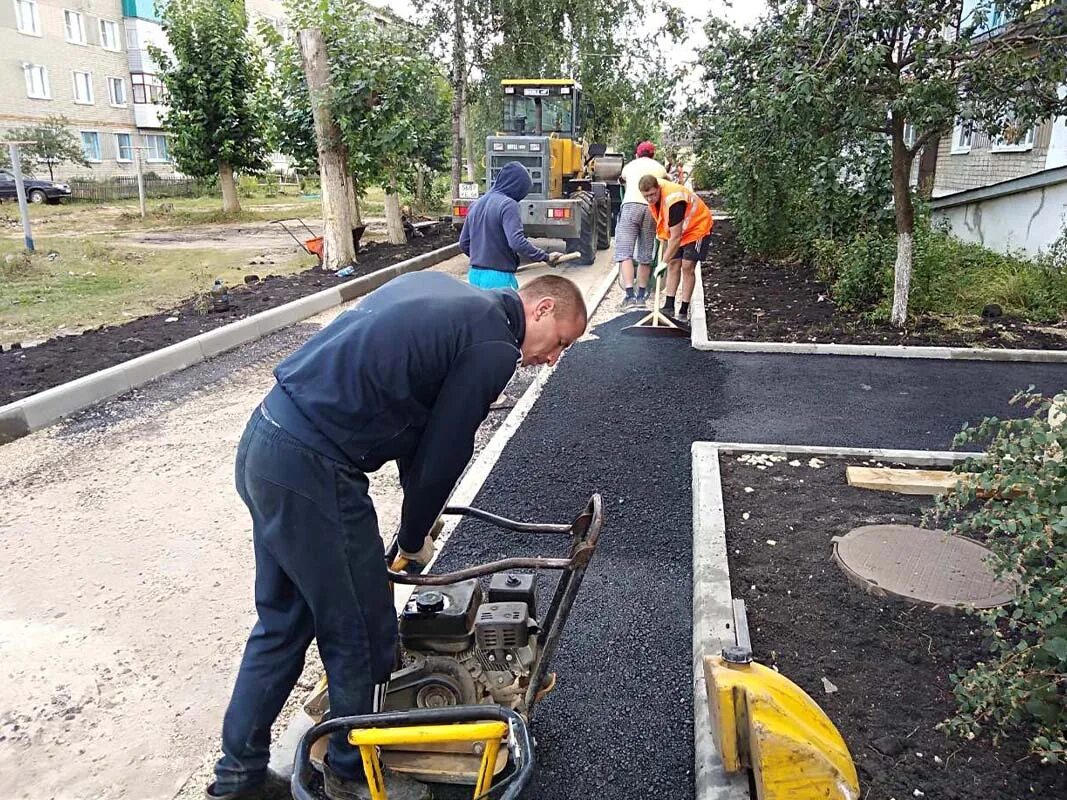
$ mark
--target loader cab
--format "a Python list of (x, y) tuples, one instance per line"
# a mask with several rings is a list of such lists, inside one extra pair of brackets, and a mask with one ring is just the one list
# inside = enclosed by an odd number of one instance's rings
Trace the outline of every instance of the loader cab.
[(553, 136), (575, 140), (579, 138), (581, 129), (580, 118), (580, 102), (581, 90), (576, 81), (566, 79), (527, 80), (512, 79), (502, 81), (503, 101), (503, 114), (502, 135), (521, 136)]

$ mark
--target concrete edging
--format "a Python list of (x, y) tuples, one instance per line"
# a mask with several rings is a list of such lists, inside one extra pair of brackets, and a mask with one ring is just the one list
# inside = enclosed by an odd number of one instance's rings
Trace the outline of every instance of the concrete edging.
[(713, 653), (734, 642), (732, 602), (719, 455), (743, 452), (777, 453), (785, 455), (841, 456), (892, 461), (920, 466), (948, 466), (981, 454), (965, 452), (812, 446), (695, 441), (692, 446), (693, 518), (693, 661), (695, 784), (695, 800), (736, 800), (749, 797), (747, 775), (728, 775), (722, 770), (712, 731), (702, 659), (705, 653)]
[(691, 330), (691, 346), (696, 350), (712, 352), (740, 352), (774, 354), (802, 354), (900, 358), (1055, 363), (1067, 363), (1067, 350), (1051, 350), (980, 348), (893, 345), (865, 345), (797, 342), (772, 342), (709, 340), (700, 266), (698, 262), (692, 303)]
[(458, 244), (453, 244), (420, 255), (190, 338), (153, 352), (43, 391), (0, 407), (0, 445), (50, 425), (69, 415), (289, 326), (297, 322), (366, 294), (399, 275), (427, 268), (459, 254)]

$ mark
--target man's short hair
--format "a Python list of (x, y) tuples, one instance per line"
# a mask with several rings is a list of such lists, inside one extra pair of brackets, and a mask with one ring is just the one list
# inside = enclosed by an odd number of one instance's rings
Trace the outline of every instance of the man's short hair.
[(580, 317), (583, 322), (588, 322), (588, 313), (581, 290), (573, 281), (558, 275), (542, 275), (526, 283), (519, 291), (520, 296), (527, 300), (536, 300), (546, 297), (551, 297), (555, 302), (556, 309), (555, 314), (558, 318), (567, 317), (576, 318)]
[(659, 181), (654, 175), (644, 175), (640, 180), (638, 186), (641, 191), (648, 191), (659, 187)]

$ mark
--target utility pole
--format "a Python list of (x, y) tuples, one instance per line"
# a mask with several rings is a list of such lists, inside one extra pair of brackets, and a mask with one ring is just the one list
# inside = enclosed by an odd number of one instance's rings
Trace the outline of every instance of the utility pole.
[[(463, 149), (461, 135), (461, 118), (463, 114), (466, 95), (465, 41), (464, 30), (463, 0), (453, 0), (453, 25), (454, 23), (452, 78), (453, 95), (452, 102), (452, 159), (451, 180), (452, 198), (459, 197), (459, 185), (462, 179)], [(469, 140), (470, 131), (466, 133)]]
[(147, 146), (131, 146), (135, 152), (136, 168), (140, 214), (143, 220), (146, 216), (146, 199), (143, 172), (143, 164), (142, 151), (147, 150)]
[(34, 144), (30, 141), (8, 141), (11, 162), (16, 186), (16, 190), (24, 236), (25, 247), (30, 252), (34, 252), (35, 248), (28, 211), (27, 199), (21, 167), (19, 146), (25, 144)]

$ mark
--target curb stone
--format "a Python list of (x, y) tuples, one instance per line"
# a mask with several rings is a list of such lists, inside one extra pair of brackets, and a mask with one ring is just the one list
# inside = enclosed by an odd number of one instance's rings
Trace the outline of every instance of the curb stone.
[(399, 275), (428, 268), (459, 254), (459, 244), (453, 244), (420, 255), (190, 338), (153, 352), (43, 391), (0, 407), (0, 445), (51, 425), (65, 417), (160, 378), (201, 362), (366, 294)]
[(712, 352), (731, 352), (828, 355), (899, 358), (994, 361), (1017, 362), (1067, 363), (1067, 350), (1048, 350), (892, 345), (867, 345), (824, 343), (709, 340), (700, 265), (698, 262), (693, 297), (692, 331), (691, 346), (696, 350)]

